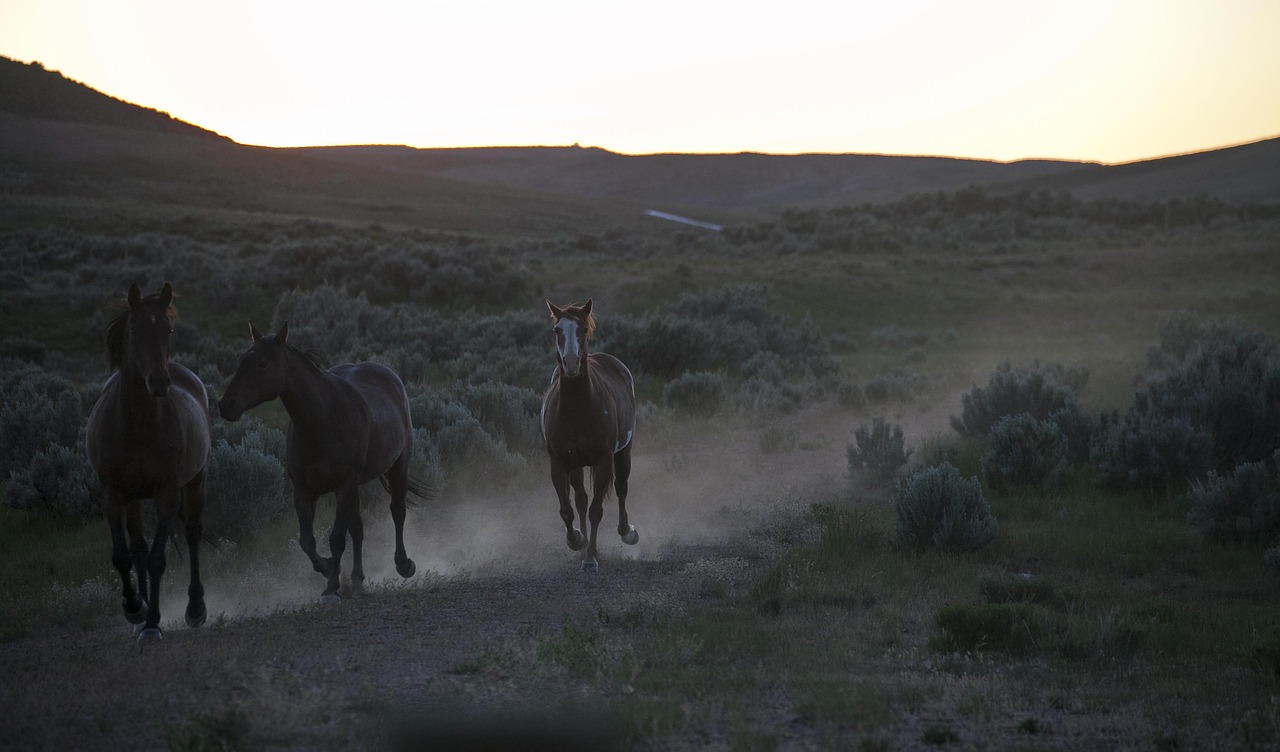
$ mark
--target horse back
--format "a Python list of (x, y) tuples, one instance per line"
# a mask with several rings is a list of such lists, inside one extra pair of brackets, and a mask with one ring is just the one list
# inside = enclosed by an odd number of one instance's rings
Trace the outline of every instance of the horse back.
[(352, 387), (367, 409), (369, 445), (366, 454), (366, 474), (371, 478), (381, 474), (412, 445), (412, 426), (408, 394), (401, 379), (394, 371), (382, 364), (367, 361), (353, 364), (341, 364), (331, 368), (330, 372)]

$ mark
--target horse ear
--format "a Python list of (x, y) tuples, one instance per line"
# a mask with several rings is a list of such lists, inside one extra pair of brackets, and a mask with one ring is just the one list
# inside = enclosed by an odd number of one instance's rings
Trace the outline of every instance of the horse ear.
[(288, 333), (288, 323), (286, 320), (276, 334), (276, 341), (283, 344), (287, 341)]
[(262, 338), (262, 335), (255, 327), (250, 319), (249, 325), (252, 341), (256, 343), (258, 341)]
[(582, 308), (582, 313), (585, 318), (590, 316), (592, 311), (593, 299), (589, 298)]
[(141, 293), (136, 283), (131, 285), (128, 291), (128, 304), (131, 308), (135, 307), (141, 303)]
[(173, 291), (170, 283), (166, 282), (163, 287), (159, 299), (159, 304), (164, 308), (168, 308), (173, 299)]
[(563, 315), (563, 309), (558, 308), (547, 299), (543, 299), (553, 320), (559, 320)]

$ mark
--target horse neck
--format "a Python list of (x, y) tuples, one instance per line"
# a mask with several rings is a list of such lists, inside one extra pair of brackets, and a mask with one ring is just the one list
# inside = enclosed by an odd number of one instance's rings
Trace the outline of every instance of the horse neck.
[(305, 361), (306, 356), (292, 349), (288, 349), (286, 357), (286, 382), (280, 398), (293, 423), (298, 426), (319, 425), (325, 422), (324, 417), (329, 411), (336, 395), (335, 376)]
[(127, 415), (150, 416), (157, 412), (163, 400), (155, 398), (148, 390), (143, 375), (126, 354), (117, 369), (119, 381), (119, 388), (121, 410)]
[(579, 405), (588, 405), (594, 400), (594, 392), (592, 386), (592, 376), (588, 358), (584, 354), (579, 376), (572, 378), (565, 377), (562, 371), (557, 371), (560, 388), (560, 399), (562, 407), (573, 407)]

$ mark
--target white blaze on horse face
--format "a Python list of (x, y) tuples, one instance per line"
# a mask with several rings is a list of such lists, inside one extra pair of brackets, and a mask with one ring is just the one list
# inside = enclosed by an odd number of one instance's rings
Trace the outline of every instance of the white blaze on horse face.
[(578, 333), (579, 329), (578, 323), (574, 320), (569, 318), (561, 318), (555, 325), (557, 352), (564, 375), (571, 378), (577, 376), (581, 369), (582, 354), (579, 345)]

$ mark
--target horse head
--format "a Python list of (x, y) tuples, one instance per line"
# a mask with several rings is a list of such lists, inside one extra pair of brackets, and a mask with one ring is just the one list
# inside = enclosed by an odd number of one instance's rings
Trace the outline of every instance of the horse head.
[(157, 399), (166, 396), (170, 386), (169, 359), (175, 312), (172, 306), (173, 292), (170, 283), (165, 283), (160, 293), (144, 298), (136, 284), (131, 285), (128, 292), (128, 308), (116, 324), (119, 342), (113, 360), (118, 367), (132, 370), (140, 376), (149, 394)]
[(251, 346), (238, 360), (236, 371), (218, 403), (219, 412), (224, 419), (235, 422), (247, 410), (265, 402), (278, 398), (284, 391), (287, 385), (286, 364), (288, 325), (286, 321), (275, 335), (262, 335), (250, 321)]
[(576, 378), (582, 372), (587, 354), (587, 341), (594, 332), (595, 319), (592, 313), (592, 298), (584, 304), (557, 307), (548, 300), (544, 300), (552, 319), (559, 367), (565, 378)]

